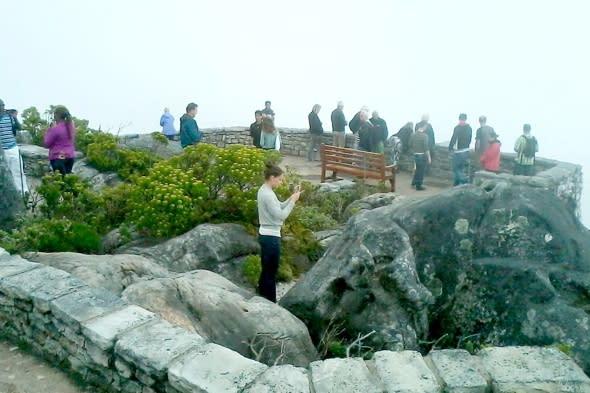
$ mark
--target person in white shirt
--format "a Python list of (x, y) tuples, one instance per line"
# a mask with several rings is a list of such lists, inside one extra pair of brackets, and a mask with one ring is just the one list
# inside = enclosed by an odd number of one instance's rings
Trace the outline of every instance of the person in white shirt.
[(301, 190), (298, 188), (287, 200), (280, 202), (273, 190), (280, 185), (283, 179), (283, 169), (272, 163), (267, 163), (264, 175), (265, 181), (258, 191), (257, 196), (257, 202), (259, 221), (260, 226), (258, 239), (261, 247), (261, 260), (262, 270), (259, 279), (258, 291), (260, 295), (269, 300), (276, 303), (276, 276), (278, 269), (280, 257), (280, 251), (281, 227), (286, 218), (288, 217), (301, 195)]

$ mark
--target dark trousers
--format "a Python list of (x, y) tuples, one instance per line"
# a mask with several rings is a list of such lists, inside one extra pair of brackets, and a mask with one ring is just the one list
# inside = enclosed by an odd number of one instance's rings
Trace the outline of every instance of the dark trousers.
[(426, 154), (415, 154), (414, 156), (416, 169), (415, 167), (414, 177), (412, 184), (418, 188), (422, 186), (427, 162), (427, 158)]
[(469, 180), (466, 174), (466, 167), (469, 160), (469, 151), (464, 151), (462, 152), (456, 152), (453, 154), (452, 165), (452, 169), (454, 176), (454, 185), (468, 184)]
[(279, 265), (280, 255), (280, 237), (263, 235), (259, 235), (258, 240), (261, 247), (261, 261), (262, 269), (259, 280), (259, 294), (263, 297), (271, 301), (276, 303), (276, 277)]
[(64, 159), (60, 159), (50, 160), (50, 163), (51, 167), (54, 172), (59, 171), (62, 175), (69, 174), (72, 172), (73, 165), (74, 163), (74, 159), (72, 158), (68, 158)]
[(534, 176), (534, 165), (524, 165), (516, 163), (515, 162), (514, 171), (514, 175), (533, 176)]

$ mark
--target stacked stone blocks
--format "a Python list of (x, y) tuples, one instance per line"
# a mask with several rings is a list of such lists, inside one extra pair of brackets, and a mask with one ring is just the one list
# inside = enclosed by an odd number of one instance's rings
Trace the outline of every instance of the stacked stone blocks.
[(77, 374), (88, 383), (106, 391), (137, 393), (167, 392), (171, 393), (208, 392), (274, 393), (421, 392), (590, 392), (590, 380), (570, 358), (553, 348), (514, 347), (484, 349), (476, 357), (463, 350), (433, 351), (425, 358), (415, 351), (378, 351), (370, 361), (358, 358), (330, 359), (311, 363), (307, 369), (286, 365), (269, 367), (216, 344), (206, 342), (202, 337), (163, 320), (158, 316), (140, 307), (128, 304), (116, 296), (104, 290), (91, 288), (65, 272), (9, 255), (0, 248), (0, 334), (14, 341), (29, 345), (32, 350), (68, 371)]

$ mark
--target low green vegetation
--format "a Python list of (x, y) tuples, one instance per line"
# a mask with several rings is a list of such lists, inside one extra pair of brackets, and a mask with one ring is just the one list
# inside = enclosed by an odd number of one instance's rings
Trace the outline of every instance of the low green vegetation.
[[(182, 153), (167, 160), (159, 158), (155, 153), (169, 142), (161, 133), (152, 133), (153, 147), (147, 150), (131, 149), (123, 146), (118, 136), (95, 129), (91, 129), (87, 120), (73, 118), (77, 128), (76, 149), (84, 153), (88, 164), (101, 172), (115, 172), (121, 181), (117, 186), (97, 191), (76, 175), (47, 175), (42, 177), (40, 186), (28, 196), (28, 214), (21, 219), (19, 227), (11, 232), (0, 232), (0, 246), (14, 253), (29, 251), (71, 251), (87, 253), (100, 253), (100, 238), (112, 230), (119, 229), (123, 234), (133, 232), (155, 240), (166, 239), (182, 234), (203, 223), (240, 223), (255, 235), (257, 225), (256, 193), (263, 181), (264, 163), (268, 161), (280, 162), (280, 154), (235, 144), (222, 149), (205, 143), (185, 149)], [(335, 193), (318, 193), (318, 187), (302, 180), (298, 174), (287, 168), (284, 182), (276, 191), (282, 201), (293, 192), (294, 185), (301, 184), (304, 191), (300, 202), (286, 221), (283, 231), (283, 248), (278, 275), (280, 280), (288, 281), (307, 271), (324, 252), (312, 233), (337, 228), (346, 220), (344, 213), (350, 203), (369, 192), (363, 184), (352, 190)], [(42, 114), (34, 107), (22, 111), (23, 129), (29, 132), (33, 143), (41, 145), (55, 106), (51, 107)], [(243, 267), (244, 277), (255, 286), (260, 270), (259, 256), (253, 255), (246, 258)]]

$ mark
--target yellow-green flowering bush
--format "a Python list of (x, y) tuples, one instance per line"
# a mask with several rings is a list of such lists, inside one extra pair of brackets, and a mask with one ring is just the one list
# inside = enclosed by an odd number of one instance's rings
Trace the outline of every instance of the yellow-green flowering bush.
[(257, 218), (256, 205), (256, 193), (263, 181), (264, 160), (277, 158), (276, 153), (270, 155), (265, 151), (240, 145), (232, 145), (225, 148), (219, 148), (205, 143), (188, 148), (180, 155), (154, 165), (147, 175), (134, 178), (129, 203), (129, 221), (138, 229), (154, 237), (172, 237), (185, 232), (202, 223), (209, 222), (235, 222), (251, 224), (255, 223)]

